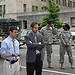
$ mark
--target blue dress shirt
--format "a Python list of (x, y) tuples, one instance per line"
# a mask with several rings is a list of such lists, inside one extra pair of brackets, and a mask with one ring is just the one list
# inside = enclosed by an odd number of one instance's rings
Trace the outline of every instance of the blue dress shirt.
[[(1, 43), (1, 49), (0, 49), (0, 53), (2, 56), (3, 54), (14, 54), (14, 53), (18, 53), (19, 54), (19, 42), (16, 39), (14, 39), (15, 42), (15, 51), (14, 51), (13, 39), (9, 36), (6, 39), (2, 41), (2, 43)], [(11, 56), (11, 57), (5, 57), (5, 59), (14, 60), (18, 59), (16, 57), (13, 57)], [(16, 51), (16, 52), (15, 51)]]

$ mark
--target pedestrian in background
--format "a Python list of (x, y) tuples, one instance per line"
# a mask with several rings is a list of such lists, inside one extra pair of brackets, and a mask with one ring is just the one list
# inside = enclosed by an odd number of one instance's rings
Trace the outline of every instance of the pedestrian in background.
[(45, 43), (45, 47), (43, 50), (44, 56), (45, 54), (45, 50), (46, 48), (47, 54), (47, 58), (48, 66), (49, 68), (53, 68), (53, 66), (51, 64), (51, 60), (52, 48), (53, 39), (52, 39), (54, 34), (55, 36), (57, 34), (57, 30), (56, 29), (52, 23), (52, 21), (47, 21), (47, 25), (43, 27), (42, 27), (40, 31), (44, 38)]
[(32, 22), (31, 26), (31, 30), (33, 30), (28, 34), (27, 34), (25, 38), (27, 47), (26, 60), (27, 74), (28, 75), (34, 75), (34, 71), (35, 69), (35, 74), (38, 75), (42, 75), (42, 70), (43, 60), (44, 58), (42, 49), (44, 48), (44, 41), (42, 36), (38, 31), (38, 26), (37, 22)]
[(5, 60), (4, 59), (3, 70), (3, 75), (19, 75), (19, 73), (22, 69), (22, 68), (19, 55), (20, 54), (19, 51), (19, 42), (15, 39), (18, 33), (18, 31), (16, 27), (14, 26), (10, 26), (9, 29), (9, 35), (6, 39), (2, 41), (1, 46), (1, 50), (0, 48), (1, 52), (0, 51), (1, 55), (1, 58), (2, 56)]
[(66, 23), (65, 23), (61, 26), (63, 26), (63, 29), (61, 33), (61, 36), (60, 41), (61, 39), (60, 46), (60, 61), (59, 61), (61, 65), (61, 69), (65, 69), (64, 64), (63, 66), (64, 62), (64, 58), (65, 52), (67, 52), (70, 64), (71, 64), (71, 68), (73, 69), (74, 68), (73, 63), (72, 50), (71, 46), (72, 44), (72, 36), (70, 30), (70, 26)]

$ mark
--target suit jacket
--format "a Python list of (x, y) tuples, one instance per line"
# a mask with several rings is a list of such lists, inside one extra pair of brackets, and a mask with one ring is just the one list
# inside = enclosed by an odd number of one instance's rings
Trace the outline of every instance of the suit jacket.
[[(42, 62), (44, 58), (43, 54), (43, 50), (42, 50), (44, 47), (45, 46), (43, 38), (41, 34), (40, 33), (36, 33), (37, 41), (38, 42), (35, 42), (34, 37), (32, 32), (29, 33), (29, 34), (25, 36), (26, 43), (27, 47), (26, 60), (26, 62), (35, 62), (36, 58), (36, 50), (39, 50), (41, 55), (41, 58)], [(39, 45), (39, 43), (40, 42), (43, 44)], [(31, 41), (33, 43), (28, 42)]]

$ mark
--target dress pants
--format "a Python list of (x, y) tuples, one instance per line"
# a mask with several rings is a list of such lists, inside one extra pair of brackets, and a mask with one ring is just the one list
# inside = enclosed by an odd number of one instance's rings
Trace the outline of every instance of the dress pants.
[(13, 64), (10, 64), (10, 62), (5, 60), (4, 59), (3, 70), (3, 75), (19, 75), (20, 71), (19, 72), (20, 67), (19, 66), (19, 62), (18, 61)]
[(28, 62), (26, 63), (27, 67), (27, 75), (34, 75), (34, 71), (35, 69), (35, 74), (38, 75), (42, 75), (42, 71), (43, 61), (41, 61), (41, 54), (37, 54), (39, 55), (36, 55), (36, 61), (34, 62)]

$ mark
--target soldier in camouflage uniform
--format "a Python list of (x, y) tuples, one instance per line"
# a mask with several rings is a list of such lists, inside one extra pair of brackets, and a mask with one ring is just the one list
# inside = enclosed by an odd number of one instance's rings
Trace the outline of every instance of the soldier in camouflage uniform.
[(53, 39), (52, 39), (54, 34), (57, 34), (57, 31), (51, 21), (47, 21), (47, 25), (44, 27), (42, 27), (40, 31), (44, 38), (45, 43), (45, 47), (43, 50), (44, 56), (45, 54), (45, 50), (46, 48), (47, 54), (47, 58), (48, 66), (49, 68), (53, 68), (53, 66), (51, 64), (51, 60), (52, 48)]
[(67, 52), (69, 59), (70, 64), (71, 62), (71, 68), (73, 69), (74, 68), (73, 63), (72, 51), (71, 47), (72, 43), (71, 45), (72, 41), (72, 36), (70, 30), (69, 31), (70, 28), (68, 24), (64, 23), (63, 25), (63, 29), (61, 33), (61, 37), (60, 40), (61, 38), (60, 47), (60, 61), (59, 61), (61, 65), (61, 69), (65, 69), (64, 64), (63, 66), (64, 60), (64, 56), (66, 51)]

